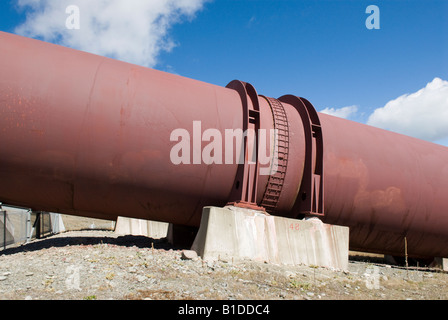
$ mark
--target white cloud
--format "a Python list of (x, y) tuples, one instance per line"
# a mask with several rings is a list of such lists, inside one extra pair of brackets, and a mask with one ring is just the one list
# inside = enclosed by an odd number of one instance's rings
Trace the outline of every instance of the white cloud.
[(319, 112), (334, 116), (342, 118), (347, 119), (358, 111), (358, 107), (355, 105), (351, 106), (350, 106), (334, 109), (336, 108), (326, 108)]
[[(15, 32), (21, 35), (36, 38), (93, 53), (153, 68), (156, 64), (158, 55), (163, 51), (170, 51), (176, 46), (173, 40), (169, 37), (168, 31), (172, 25), (193, 18), (207, 0), (67, 0), (17, 0), (18, 7), (26, 10), (27, 18), (25, 22), (16, 28)], [(71, 5), (79, 7), (80, 17), (80, 30), (71, 30), (66, 27), (66, 21), (70, 15), (66, 13), (66, 8)]]
[(389, 130), (426, 140), (435, 142), (444, 141), (448, 138), (448, 82), (439, 78), (435, 78), (423, 88), (414, 93), (403, 95), (387, 103), (384, 107), (376, 109), (369, 117), (367, 124)]

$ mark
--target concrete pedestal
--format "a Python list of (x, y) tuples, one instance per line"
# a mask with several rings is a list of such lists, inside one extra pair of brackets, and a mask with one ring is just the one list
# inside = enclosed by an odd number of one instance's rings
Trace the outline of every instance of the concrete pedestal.
[(229, 206), (224, 208), (210, 207), (204, 207), (200, 227), (192, 247), (204, 260), (213, 260), (224, 259), (228, 261), (246, 259), (278, 264), (297, 265), (311, 265), (327, 267), (343, 270), (348, 270), (349, 236), (349, 229), (345, 227), (325, 224), (316, 218), (305, 220), (299, 220), (267, 215), (258, 211)]
[(435, 259), (434, 257), (433, 265), (432, 263), (431, 267), (438, 268), (444, 271), (448, 271), (448, 258), (444, 258), (436, 257)]
[(169, 224), (168, 223), (138, 219), (129, 218), (123, 217), (118, 217), (115, 229), (115, 233), (125, 235), (137, 235), (146, 236), (155, 239), (167, 238)]

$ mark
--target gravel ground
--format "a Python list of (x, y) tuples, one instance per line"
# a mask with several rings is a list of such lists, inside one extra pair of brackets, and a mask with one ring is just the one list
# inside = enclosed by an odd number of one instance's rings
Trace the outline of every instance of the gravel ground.
[(66, 232), (0, 252), (0, 300), (206, 300), (448, 300), (448, 274), (432, 270), (409, 270), (381, 263), (377, 258), (364, 261), (351, 258), (348, 271), (343, 271), (311, 266), (286, 266), (247, 261), (225, 261), (207, 262), (195, 256), (193, 252), (173, 247), (163, 240), (156, 240), (140, 236), (120, 236), (111, 231), (95, 231)]

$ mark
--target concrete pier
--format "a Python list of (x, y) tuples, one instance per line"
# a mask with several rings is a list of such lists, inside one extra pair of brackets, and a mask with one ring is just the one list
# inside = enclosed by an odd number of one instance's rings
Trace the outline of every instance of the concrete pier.
[(213, 260), (224, 259), (228, 261), (246, 259), (278, 264), (297, 265), (311, 265), (327, 267), (343, 270), (348, 270), (349, 236), (349, 229), (345, 227), (325, 224), (316, 218), (305, 220), (299, 220), (267, 215), (263, 212), (230, 206), (224, 208), (212, 207), (204, 207), (199, 230), (192, 247), (204, 260)]
[(433, 263), (429, 266), (432, 267), (437, 268), (442, 270), (446, 272), (447, 270), (448, 272), (448, 258), (435, 257)]
[(136, 219), (124, 217), (118, 217), (115, 228), (115, 233), (123, 235), (136, 235), (146, 236), (155, 239), (167, 238), (169, 225), (170, 224), (162, 222), (152, 221), (141, 219)]

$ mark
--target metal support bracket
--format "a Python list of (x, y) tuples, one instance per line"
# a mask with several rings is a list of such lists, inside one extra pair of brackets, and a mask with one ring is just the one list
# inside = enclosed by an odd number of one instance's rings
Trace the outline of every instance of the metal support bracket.
[(304, 170), (301, 184), (297, 199), (292, 210), (299, 215), (302, 214), (316, 216), (324, 216), (324, 204), (323, 146), (322, 130), (318, 114), (312, 104), (306, 99), (290, 95), (286, 95), (279, 98), (281, 102), (291, 104), (298, 112), (302, 120), (305, 132), (305, 159)]
[(243, 113), (243, 135), (244, 161), (240, 162), (238, 166), (236, 178), (229, 200), (228, 205), (237, 206), (256, 210), (265, 211), (265, 209), (257, 205), (257, 190), (259, 171), (258, 146), (258, 132), (260, 128), (260, 112), (258, 95), (254, 87), (250, 84), (238, 80), (234, 80), (225, 86), (238, 92), (242, 101)]

